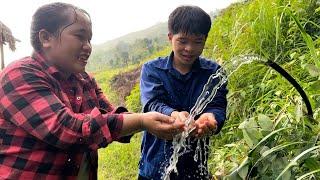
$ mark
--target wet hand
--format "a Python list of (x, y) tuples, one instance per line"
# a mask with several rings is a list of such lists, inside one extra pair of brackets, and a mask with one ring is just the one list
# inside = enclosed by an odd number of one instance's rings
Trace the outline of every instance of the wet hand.
[(190, 114), (186, 111), (180, 111), (182, 112), (177, 111), (174, 111), (170, 114), (172, 115), (170, 116), (176, 120), (180, 120), (178, 121), (184, 122), (186, 121), (189, 115)]
[(149, 113), (144, 113), (141, 122), (141, 126), (146, 130), (159, 138), (167, 140), (171, 140), (175, 135), (180, 133), (184, 131), (185, 129), (185, 124), (179, 120), (173, 118), (169, 116), (167, 116), (157, 112), (147, 112)]
[(210, 135), (214, 134), (217, 129), (217, 122), (214, 115), (211, 113), (204, 113), (196, 120), (194, 124), (196, 128), (194, 132), (193, 133), (194, 136), (198, 138), (202, 138), (206, 136), (210, 136)]
[(173, 111), (171, 114), (171, 117), (175, 118), (177, 120), (184, 122), (186, 125), (186, 130), (188, 134), (194, 132), (195, 128), (196, 128), (194, 123), (195, 121), (193, 119), (190, 121), (188, 127), (186, 123), (186, 122), (188, 119), (190, 114), (188, 113), (190, 112), (184, 111), (180, 111), (182, 112), (177, 111)]

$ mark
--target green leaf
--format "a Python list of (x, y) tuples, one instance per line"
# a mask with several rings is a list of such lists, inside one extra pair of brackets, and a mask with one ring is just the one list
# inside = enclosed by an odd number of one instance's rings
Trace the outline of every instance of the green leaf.
[(273, 123), (269, 117), (263, 114), (259, 114), (258, 117), (258, 122), (261, 128), (266, 131), (272, 131), (273, 127)]
[(318, 169), (307, 173), (303, 175), (296, 179), (299, 180), (305, 179), (309, 176), (315, 174), (315, 173), (320, 172), (320, 169)]
[(304, 61), (305, 57), (304, 53), (303, 55), (299, 56), (299, 58), (297, 58), (301, 61)]
[(295, 52), (294, 52), (290, 54), (290, 58), (292, 59), (296, 57), (295, 56), (298, 54)]
[(271, 149), (267, 146), (263, 146), (260, 151), (259, 153), (262, 155), (263, 153)]
[(297, 17), (292, 13), (290, 9), (287, 9), (288, 14), (293, 18), (299, 29), (303, 38), (306, 43), (306, 44), (310, 51), (311, 55), (312, 55), (316, 66), (320, 68), (320, 62), (318, 58), (316, 53), (316, 49), (312, 39), (310, 35), (307, 33), (306, 32), (304, 28), (301, 24), (298, 18), (299, 17)]
[(238, 167), (225, 177), (225, 179), (237, 180), (241, 178), (240, 177), (239, 172), (242, 171), (242, 168), (247, 168), (250, 162), (249, 157), (246, 157)]
[(307, 70), (312, 77), (316, 77), (320, 75), (320, 69), (314, 65), (312, 64), (305, 64), (304, 66), (305, 70), (306, 68)]
[(257, 142), (257, 140), (251, 137), (245, 129), (243, 131), (243, 136), (245, 141), (248, 145), (251, 149)]
[(297, 98), (296, 103), (295, 109), (296, 119), (297, 122), (300, 122), (300, 120), (303, 116), (302, 107), (303, 101), (302, 103), (302, 98)]
[(256, 123), (254, 118), (250, 118), (249, 120), (246, 120), (242, 122), (239, 126), (239, 129), (242, 129), (243, 135), (246, 142), (249, 146), (250, 147), (252, 147), (257, 144), (262, 137), (263, 137), (261, 132), (259, 130), (258, 124)]
[[(270, 150), (269, 148), (265, 146), (261, 148), (260, 152), (261, 156), (255, 163), (251, 168), (249, 174), (250, 174), (254, 167), (256, 167), (258, 163), (260, 163), (262, 160), (267, 159), (265, 158), (271, 154), (275, 154), (269, 158), (268, 161), (273, 163), (278, 154), (274, 153), (284, 149), (289, 146), (293, 145), (302, 144), (306, 142), (293, 142), (291, 143), (287, 143), (283, 144), (273, 147)], [(261, 171), (266, 171), (266, 169), (262, 169)]]
[(319, 164), (318, 159), (314, 158), (308, 158), (304, 161), (304, 165), (310, 169), (310, 170), (314, 170), (318, 168), (319, 166), (320, 168), (320, 162)]
[(275, 95), (280, 96), (282, 92), (283, 91), (279, 90), (275, 92)]
[(318, 79), (317, 81), (311, 82), (309, 83), (309, 87), (306, 89), (309, 91), (313, 91), (314, 90), (318, 91), (320, 88), (320, 82)]
[(248, 165), (243, 166), (241, 169), (240, 168), (238, 172), (239, 176), (243, 179), (246, 179), (246, 177), (248, 173), (248, 167), (249, 169)]
[(320, 148), (320, 146), (315, 146), (313, 147), (308, 149), (304, 151), (297, 156), (292, 160), (291, 161), (284, 169), (279, 175), (276, 180), (280, 179), (281, 178), (285, 175), (286, 171), (288, 171), (291, 167), (296, 165), (298, 164), (297, 161), (302, 157), (308, 153)]
[(256, 148), (261, 144), (265, 142), (267, 139), (281, 131), (285, 130), (286, 129), (290, 129), (288, 128), (281, 128), (279, 129), (278, 129), (274, 131), (273, 131), (266, 136), (261, 140), (260, 140), (258, 144), (249, 151), (248, 156), (252, 156), (251, 155)]
[(281, 150), (282, 150), (288, 146), (299, 144), (301, 144), (304, 142), (294, 142), (290, 143), (287, 143), (276, 146), (268, 150), (263, 152), (261, 158), (264, 158), (269, 155), (275, 152), (277, 152)]

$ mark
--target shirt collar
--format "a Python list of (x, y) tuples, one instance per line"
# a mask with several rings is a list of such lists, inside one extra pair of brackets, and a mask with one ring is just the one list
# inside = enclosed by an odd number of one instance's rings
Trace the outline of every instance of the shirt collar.
[(32, 58), (38, 62), (39, 62), (46, 72), (47, 72), (52, 75), (56, 75), (59, 74), (59, 70), (50, 62), (47, 60), (46, 60), (44, 56), (37, 52), (33, 52), (32, 54)]
[[(172, 51), (169, 56), (165, 57), (163, 60), (156, 64), (156, 67), (160, 69), (167, 70), (174, 69), (173, 64), (173, 58), (174, 52)], [(192, 72), (196, 72), (200, 70), (201, 69), (211, 69), (212, 67), (206, 62), (205, 62), (204, 58), (200, 57), (198, 57), (196, 61), (194, 63), (191, 70)]]
[[(44, 57), (44, 56), (37, 52), (33, 52), (32, 54), (32, 58), (41, 64), (45, 71), (49, 73), (51, 75), (57, 77), (59, 76), (61, 72), (58, 70), (59, 69)], [(83, 81), (89, 78), (89, 75), (86, 73), (79, 73), (75, 74), (71, 74), (71, 76), (67, 79), (71, 80), (76, 78), (77, 79), (81, 81)]]

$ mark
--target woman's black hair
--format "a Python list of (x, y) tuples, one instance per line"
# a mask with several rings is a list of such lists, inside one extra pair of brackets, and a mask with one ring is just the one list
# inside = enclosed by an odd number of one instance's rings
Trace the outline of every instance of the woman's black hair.
[[(62, 31), (67, 27), (77, 22), (77, 11), (79, 11), (83, 13), (88, 17), (91, 23), (90, 16), (86, 11), (75, 6), (71, 4), (66, 3), (56, 2), (57, 3), (52, 3), (44, 5), (38, 8), (32, 18), (30, 39), (32, 47), (37, 51), (40, 52), (42, 48), (42, 46), (39, 39), (39, 34), (40, 30), (44, 29), (49, 32), (58, 37), (60, 37)], [(70, 11), (70, 10), (74, 12), (74, 17), (73, 19), (69, 17), (68, 11)]]
[(206, 35), (207, 37), (209, 30), (210, 32), (211, 24), (211, 19), (210, 17), (204, 10), (197, 6), (179, 6), (170, 14), (168, 22), (168, 29), (170, 33), (175, 34), (182, 33), (189, 34), (202, 35)]

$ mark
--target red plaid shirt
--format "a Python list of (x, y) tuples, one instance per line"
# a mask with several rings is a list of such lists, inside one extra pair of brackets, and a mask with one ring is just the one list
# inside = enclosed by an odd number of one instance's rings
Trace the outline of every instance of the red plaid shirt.
[[(51, 65), (42, 57), (38, 54), (34, 53), (33, 57), (27, 57), (13, 63), (0, 73), (0, 175), (0, 179), (76, 179), (84, 154), (88, 157), (87, 161), (89, 165), (89, 173), (90, 179), (96, 179), (97, 167), (97, 149), (101, 147), (105, 147), (114, 140), (118, 139), (119, 133), (122, 127), (123, 117), (121, 114), (114, 114), (115, 110), (102, 93), (101, 89), (97, 85), (94, 79), (85, 73), (72, 75), (66, 80), (61, 77), (58, 69)], [(101, 113), (101, 109), (104, 109), (105, 114)]]

